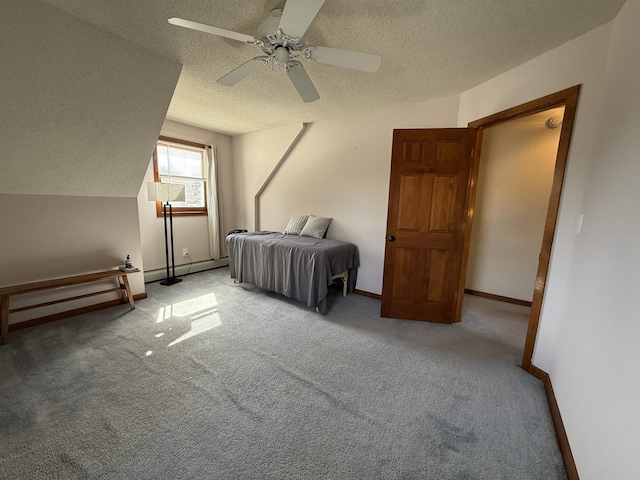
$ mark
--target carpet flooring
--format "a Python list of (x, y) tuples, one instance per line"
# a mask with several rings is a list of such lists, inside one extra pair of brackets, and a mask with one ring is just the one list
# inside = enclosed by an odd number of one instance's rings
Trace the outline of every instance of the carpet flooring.
[(147, 285), (148, 296), (132, 311), (123, 305), (12, 333), (11, 342), (0, 348), (0, 479), (426, 479), (549, 480), (566, 479), (542, 383), (518, 367), (526, 330), (526, 308), (467, 296), (462, 322), (453, 326), (380, 318), (378, 300), (351, 294), (344, 299), (336, 289), (330, 292), (328, 315), (322, 316), (300, 303), (246, 284), (235, 285), (226, 268), (185, 276), (183, 282), (169, 287), (153, 283)]

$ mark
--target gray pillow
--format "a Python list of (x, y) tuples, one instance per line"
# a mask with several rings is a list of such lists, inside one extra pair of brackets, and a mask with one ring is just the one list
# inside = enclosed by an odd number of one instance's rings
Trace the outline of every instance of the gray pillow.
[(308, 236), (318, 238), (323, 238), (325, 235), (330, 223), (333, 218), (325, 217), (319, 217), (310, 215), (304, 227), (300, 233), (300, 235), (304, 236)]
[(288, 224), (283, 233), (286, 234), (300, 235), (301, 232), (306, 223), (309, 216), (307, 215), (300, 215), (296, 216), (292, 216)]

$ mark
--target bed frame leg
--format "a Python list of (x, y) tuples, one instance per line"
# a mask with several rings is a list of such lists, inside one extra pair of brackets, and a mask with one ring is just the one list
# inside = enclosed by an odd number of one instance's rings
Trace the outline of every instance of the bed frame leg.
[(331, 277), (332, 281), (340, 277), (343, 281), (343, 297), (347, 297), (348, 285), (348, 270), (345, 270), (345, 271), (339, 274), (334, 275)]

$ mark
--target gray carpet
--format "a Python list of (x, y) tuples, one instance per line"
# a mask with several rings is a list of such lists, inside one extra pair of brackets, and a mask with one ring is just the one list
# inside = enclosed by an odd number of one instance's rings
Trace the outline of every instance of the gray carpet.
[(147, 284), (149, 298), (137, 302), (136, 311), (120, 306), (13, 333), (10, 344), (0, 347), (0, 478), (202, 479), (561, 479), (565, 476), (542, 384), (518, 367), (526, 328), (526, 308), (473, 297), (466, 298), (463, 323), (451, 326), (379, 318), (379, 301), (354, 294), (342, 299), (338, 290), (330, 292), (329, 313), (325, 318), (300, 303), (247, 285), (233, 285), (226, 268), (186, 276), (182, 283), (169, 287)]

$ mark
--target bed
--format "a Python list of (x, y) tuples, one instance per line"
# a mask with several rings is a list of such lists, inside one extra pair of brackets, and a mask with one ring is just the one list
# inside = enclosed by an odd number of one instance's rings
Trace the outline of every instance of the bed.
[(245, 282), (305, 302), (310, 307), (315, 308), (323, 315), (327, 313), (327, 300), (328, 288), (337, 277), (343, 280), (343, 294), (354, 291), (359, 263), (357, 248), (352, 244), (332, 239), (295, 235), (289, 235), (277, 232), (245, 232), (229, 234), (226, 239), (229, 249), (230, 276), (238, 283)]

